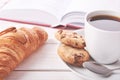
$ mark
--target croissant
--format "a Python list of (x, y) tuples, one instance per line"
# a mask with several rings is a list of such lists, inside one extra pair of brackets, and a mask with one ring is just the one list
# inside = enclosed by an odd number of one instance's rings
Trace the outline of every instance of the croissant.
[(18, 65), (27, 57), (32, 53), (35, 51), (47, 40), (48, 36), (47, 32), (40, 28), (34, 27), (32, 29), (28, 28), (24, 28), (24, 27), (17, 29), (15, 27), (11, 27), (1, 32), (0, 33), (0, 80), (4, 79), (8, 74), (11, 74), (9, 73), (17, 67), (17, 65)]

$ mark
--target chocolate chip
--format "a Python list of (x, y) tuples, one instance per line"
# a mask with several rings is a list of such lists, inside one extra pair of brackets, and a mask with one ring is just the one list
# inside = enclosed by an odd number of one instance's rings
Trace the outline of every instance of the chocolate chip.
[(77, 35), (77, 33), (75, 32), (72, 33), (75, 35)]
[(86, 46), (85, 42), (81, 43), (85, 46)]
[(81, 54), (76, 54), (75, 52), (74, 57), (74, 63), (79, 63), (79, 62), (83, 57), (84, 55), (80, 53)]
[(75, 45), (78, 46), (78, 43), (76, 41)]
[(79, 38), (77, 36), (73, 36), (73, 38)]
[(61, 37), (61, 39), (65, 38), (66, 36), (64, 33)]
[(79, 37), (82, 38), (82, 36)]
[(61, 34), (62, 34), (63, 30), (59, 30), (58, 33)]

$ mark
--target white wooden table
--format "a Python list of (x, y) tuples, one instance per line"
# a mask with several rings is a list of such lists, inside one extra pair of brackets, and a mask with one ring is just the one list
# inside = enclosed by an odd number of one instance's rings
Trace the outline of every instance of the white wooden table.
[[(81, 78), (76, 75), (69, 70), (69, 69), (60, 58), (57, 54), (57, 49), (59, 42), (55, 39), (54, 34), (56, 31), (56, 29), (54, 29), (42, 27), (43, 28), (48, 32), (49, 36), (47, 41), (41, 48), (26, 59), (8, 76), (5, 80), (85, 80)], [(2, 30), (10, 26), (21, 27), (31, 27), (34, 25), (29, 25), (25, 24), (15, 23), (3, 21), (0, 21), (0, 30)]]

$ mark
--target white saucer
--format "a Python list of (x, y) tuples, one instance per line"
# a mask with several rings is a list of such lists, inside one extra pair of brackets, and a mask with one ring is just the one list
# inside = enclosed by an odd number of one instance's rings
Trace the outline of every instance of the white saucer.
[[(109, 77), (104, 77), (100, 75), (94, 73), (82, 67), (76, 67), (69, 64), (65, 63), (69, 68), (70, 70), (79, 76), (87, 80), (120, 80), (120, 70), (113, 71), (115, 72)], [(113, 68), (120, 67), (120, 61), (117, 62), (111, 65), (106, 65), (104, 66), (108, 66), (107, 67), (112, 69)], [(76, 32), (84, 36), (84, 29), (79, 30), (75, 31)]]

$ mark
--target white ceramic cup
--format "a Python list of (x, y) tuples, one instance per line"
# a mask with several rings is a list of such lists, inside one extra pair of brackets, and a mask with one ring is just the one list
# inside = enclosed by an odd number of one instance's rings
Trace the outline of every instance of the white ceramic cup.
[[(112, 11), (100, 10), (98, 11), (93, 11), (88, 13), (85, 18), (85, 35), (86, 47), (89, 53), (94, 60), (100, 63), (105, 64), (110, 64), (116, 62), (120, 57), (120, 25), (119, 28), (114, 30), (114, 26), (109, 28), (108, 26), (105, 27), (109, 29), (101, 29), (96, 26), (98, 25), (94, 26), (91, 24), (90, 23), (89, 19), (94, 16), (101, 15), (107, 15), (114, 16), (120, 18), (120, 13), (118, 12)], [(110, 29), (112, 30), (109, 30)]]

